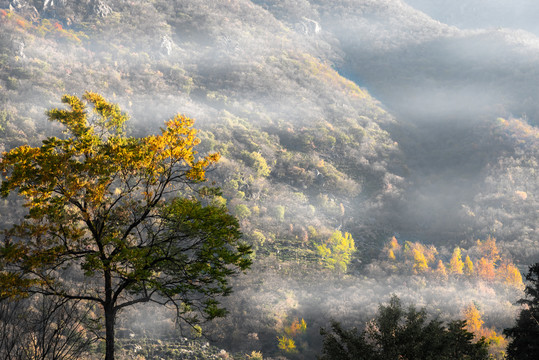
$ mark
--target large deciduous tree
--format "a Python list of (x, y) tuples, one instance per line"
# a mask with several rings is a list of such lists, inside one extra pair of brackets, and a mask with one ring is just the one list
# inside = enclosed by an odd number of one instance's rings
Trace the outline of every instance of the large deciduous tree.
[(212, 190), (196, 185), (204, 181), (207, 168), (219, 159), (218, 153), (197, 159), (195, 148), (199, 141), (191, 119), (178, 115), (167, 122), (160, 134), (139, 138), (126, 136), (124, 126), (127, 116), (98, 94), (88, 92), (81, 98), (66, 95), (61, 99), (69, 108), (49, 110), (49, 120), (61, 122), (66, 129), (64, 138), (52, 137), (44, 140), (41, 147), (21, 146), (3, 154), (0, 164), (4, 176), (0, 191), (3, 197), (16, 190), (23, 199), (29, 213), (20, 223), (7, 231), (0, 247), (0, 297), (24, 296), (33, 293), (98, 304), (103, 310), (105, 326), (106, 360), (114, 360), (114, 325), (118, 311), (138, 303), (153, 302), (174, 307), (178, 316), (191, 323), (226, 315), (226, 310), (219, 305), (218, 297), (231, 293), (227, 278), (250, 266), (250, 248), (241, 242), (238, 221), (223, 208), (210, 203)]

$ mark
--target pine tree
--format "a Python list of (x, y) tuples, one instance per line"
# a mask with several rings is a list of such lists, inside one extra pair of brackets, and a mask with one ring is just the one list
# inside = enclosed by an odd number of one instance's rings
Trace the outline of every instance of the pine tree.
[(515, 326), (504, 330), (504, 334), (512, 339), (507, 348), (507, 358), (510, 360), (526, 360), (539, 359), (539, 262), (529, 267), (529, 271), (526, 276), (527, 284), (525, 288), (526, 297), (518, 301), (522, 305), (522, 309), (517, 319)]
[(324, 339), (321, 360), (382, 360), (386, 359), (441, 360), (488, 360), (488, 346), (483, 339), (473, 343), (474, 335), (465, 328), (465, 321), (451, 321), (446, 328), (441, 321), (435, 320), (428, 321), (425, 309), (419, 310), (412, 306), (405, 309), (397, 296), (393, 296), (387, 305), (380, 305), (378, 313), (373, 320), (369, 322), (364, 330), (360, 332), (355, 328), (345, 330), (338, 322), (332, 322), (331, 331), (320, 329)]

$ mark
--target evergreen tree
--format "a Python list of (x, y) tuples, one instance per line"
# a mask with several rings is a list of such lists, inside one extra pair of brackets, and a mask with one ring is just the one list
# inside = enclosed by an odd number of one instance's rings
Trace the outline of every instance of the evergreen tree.
[(398, 296), (393, 296), (388, 305), (380, 305), (378, 314), (366, 327), (361, 333), (355, 328), (348, 330), (343, 329), (339, 323), (333, 322), (331, 326), (331, 332), (321, 328), (321, 333), (324, 338), (321, 360), (391, 360), (396, 359), (419, 360), (458, 360), (462, 359), (479, 360), (488, 360), (488, 346), (483, 338), (474, 343), (474, 334), (466, 330), (466, 321), (451, 321), (446, 328), (438, 319), (427, 321), (427, 314), (425, 309), (418, 310), (412, 305), (405, 311)]
[(507, 350), (507, 358), (516, 360), (539, 359), (539, 263), (530, 266), (529, 272), (526, 277), (527, 283), (525, 290), (526, 297), (518, 301), (524, 306), (517, 319), (515, 326), (504, 330), (504, 334), (512, 339), (509, 344)]
[(348, 330), (343, 329), (340, 323), (333, 321), (331, 325), (331, 332), (321, 327), (320, 334), (324, 337), (322, 355), (319, 359), (322, 360), (369, 360), (374, 359), (374, 350), (371, 345), (366, 342), (364, 332), (359, 333), (356, 327)]

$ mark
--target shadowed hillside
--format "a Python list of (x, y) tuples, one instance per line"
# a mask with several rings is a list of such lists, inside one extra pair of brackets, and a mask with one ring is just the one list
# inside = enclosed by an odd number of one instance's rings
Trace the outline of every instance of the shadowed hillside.
[[(23, 144), (38, 145), (47, 136), (63, 136), (61, 127), (46, 120), (45, 110), (60, 106), (62, 93), (81, 95), (86, 90), (99, 92), (131, 115), (128, 135), (143, 136), (158, 132), (163, 120), (179, 112), (197, 120), (200, 154), (219, 151), (222, 160), (208, 173), (209, 183), (222, 188), (213, 201), (239, 219), (244, 239), (253, 247), (253, 270), (233, 281), (234, 294), (223, 300), (231, 315), (199, 329), (216, 345), (232, 353), (250, 354), (297, 359), (314, 357), (322, 346), (319, 332), (332, 318), (353, 326), (353, 320), (367, 322), (393, 293), (445, 320), (461, 318), (465, 307), (475, 301), (483, 313), (485, 325), (497, 331), (511, 324), (522, 289), (486, 278), (434, 277), (435, 264), (429, 262), (429, 272), (418, 272), (387, 261), (388, 240), (436, 248), (432, 259), (448, 267), (455, 246), (477, 253), (477, 240), (494, 238), (506, 264), (499, 260), (494, 269), (525, 269), (539, 257), (539, 233), (536, 227), (538, 207), (535, 196), (537, 142), (539, 41), (527, 16), (532, 3), (520, 0), (503, 20), (504, 2), (454, 2), (442, 9), (437, 2), (389, 0), (251, 0), (157, 0), (153, 1), (91, 0), (64, 1), (0, 0), (0, 150), (6, 151)], [(142, 345), (145, 358), (151, 358), (153, 336), (171, 340), (180, 336), (167, 310), (137, 308), (118, 323), (127, 354)], [(18, 198), (11, 196), (1, 201), (1, 228), (11, 227), (24, 213)], [(180, 357), (192, 339), (183, 339), (167, 350), (158, 344), (154, 351)], [(294, 351), (284, 343), (287, 335), (298, 344)], [(132, 343), (130, 336), (149, 338), (141, 345)], [(404, 263), (413, 267), (413, 251), (411, 247)], [(191, 343), (193, 354), (203, 351), (200, 343)], [(303, 318), (307, 329), (291, 331)], [(215, 348), (208, 348), (214, 357), (227, 358)], [(470, 24), (478, 12), (484, 15), (476, 25)], [(500, 356), (500, 346), (491, 352)]]

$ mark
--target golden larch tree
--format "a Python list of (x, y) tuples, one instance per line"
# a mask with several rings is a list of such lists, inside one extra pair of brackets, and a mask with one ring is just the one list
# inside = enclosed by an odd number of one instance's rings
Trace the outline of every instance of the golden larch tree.
[(481, 253), (482, 257), (483, 257), (491, 261), (495, 265), (498, 260), (500, 260), (500, 256), (499, 251), (496, 244), (496, 240), (494, 237), (488, 236), (486, 240), (483, 241), (477, 240), (477, 245)]
[(419, 248), (415, 248), (412, 250), (413, 254), (414, 263), (413, 265), (413, 269), (415, 273), (423, 273), (427, 271), (428, 269), (428, 265), (427, 260), (423, 252)]
[(435, 271), (436, 277), (440, 280), (447, 280), (448, 276), (447, 273), (446, 268), (442, 260), (439, 260)]
[(472, 261), (468, 255), (467, 255), (464, 262), (464, 274), (468, 277), (470, 277), (474, 275), (474, 266)]
[(491, 259), (486, 257), (483, 257), (476, 261), (475, 267), (477, 276), (481, 279), (489, 281), (493, 281), (495, 279), (496, 275), (495, 267), (494, 263)]
[(460, 247), (456, 247), (453, 252), (449, 265), (449, 273), (453, 275), (459, 275), (463, 274), (464, 263), (462, 261), (461, 256), (461, 251)]
[(518, 288), (523, 289), (524, 285), (522, 281), (522, 276), (520, 272), (516, 266), (512, 263), (508, 261), (503, 261), (500, 265), (496, 270), (497, 274), (497, 278), (502, 281), (506, 284)]
[(484, 322), (482, 319), (481, 314), (479, 310), (473, 302), (466, 306), (463, 312), (464, 312), (464, 317), (466, 321), (466, 329), (470, 332), (476, 334), (477, 337), (481, 332)]
[(398, 254), (401, 250), (401, 246), (395, 236), (393, 236), (390, 241), (385, 247), (385, 251), (387, 252), (387, 255), (390, 260), (396, 260), (396, 254)]

